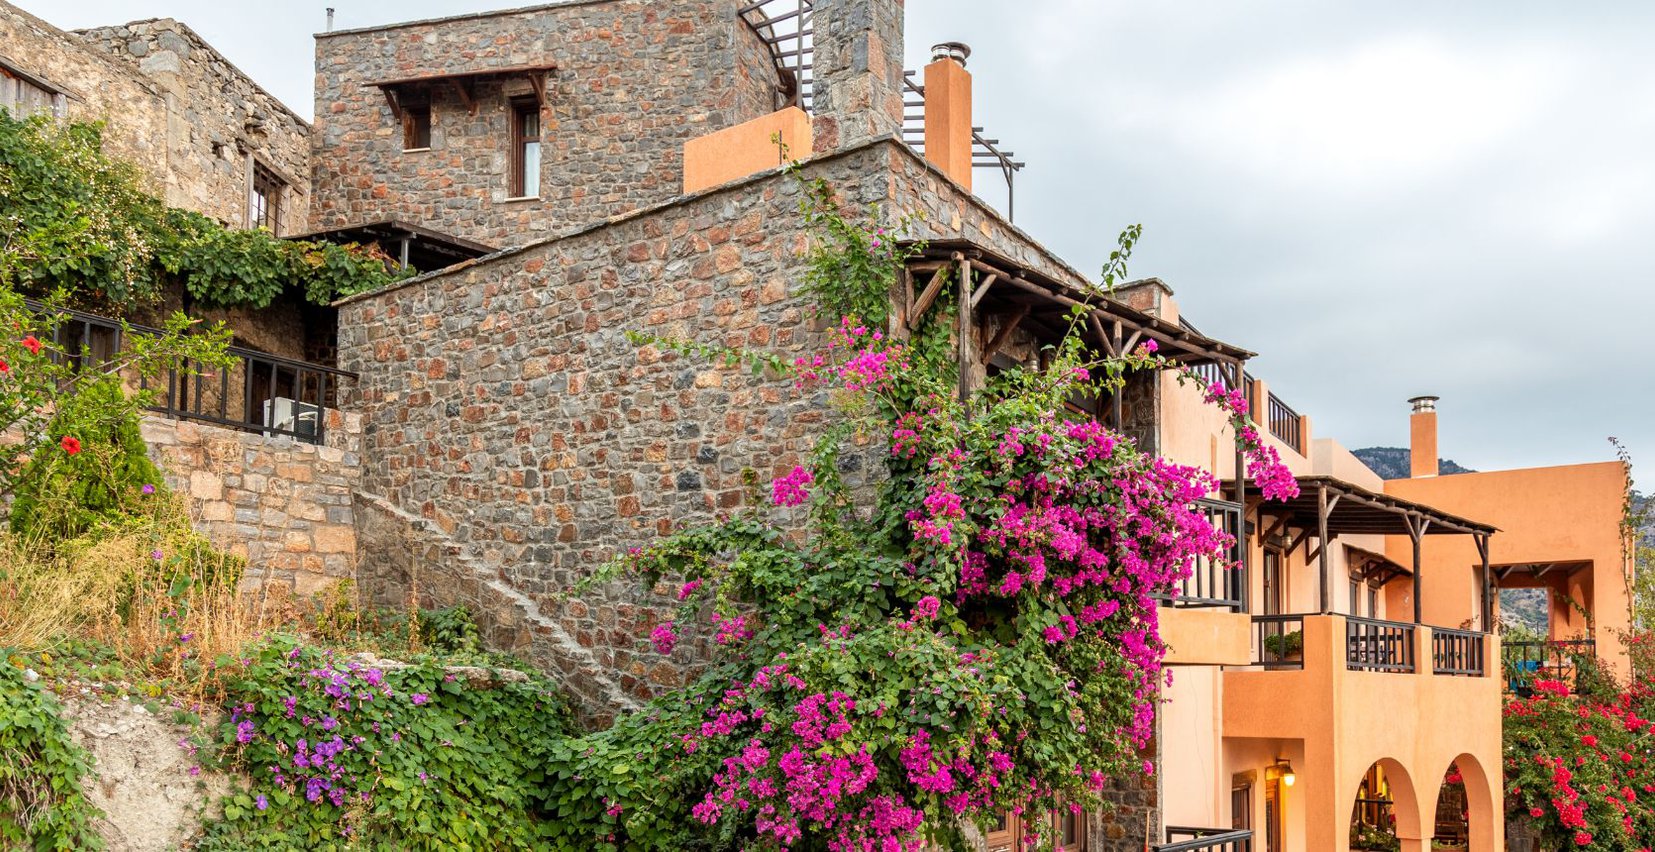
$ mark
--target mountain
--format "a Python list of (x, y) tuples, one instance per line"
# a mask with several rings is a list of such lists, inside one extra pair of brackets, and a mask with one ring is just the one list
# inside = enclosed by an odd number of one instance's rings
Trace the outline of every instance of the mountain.
[[(1410, 452), (1408, 448), (1385, 447), (1371, 447), (1352, 451), (1355, 456), (1383, 479), (1404, 479), (1410, 476)], [(1476, 472), (1447, 459), (1439, 459), (1439, 475), (1445, 475)]]

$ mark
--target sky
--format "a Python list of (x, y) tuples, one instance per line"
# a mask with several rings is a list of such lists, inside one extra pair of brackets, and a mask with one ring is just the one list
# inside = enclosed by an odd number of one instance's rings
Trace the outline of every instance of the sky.
[[(1129, 272), (1163, 279), (1174, 289), (1185, 317), (1205, 333), (1260, 353), (1250, 370), (1313, 423), (1313, 432), (1351, 447), (1407, 445), (1408, 397), (1438, 394), (1441, 455), (1478, 470), (1611, 460), (1608, 436), (1618, 436), (1633, 452), (1644, 491), (1655, 485), (1655, 287), (1655, 61), (1648, 49), (1655, 3), (1562, 4), (1509, 0), (1470, 3), (1187, 0), (1175, 4), (1104, 0), (907, 0), (907, 66), (922, 67), (934, 42), (970, 43), (976, 121), (1029, 164), (1017, 177), (1017, 223), (1081, 270), (1096, 272), (1126, 224), (1145, 226)], [(313, 33), (324, 28), (326, 2), (251, 3), (240, 0), (13, 0), (66, 29), (160, 16), (181, 19), (302, 116), (311, 114)], [(333, 0), (340, 29), (519, 4), (495, 0)], [(978, 171), (978, 193), (1000, 204), (997, 174)]]

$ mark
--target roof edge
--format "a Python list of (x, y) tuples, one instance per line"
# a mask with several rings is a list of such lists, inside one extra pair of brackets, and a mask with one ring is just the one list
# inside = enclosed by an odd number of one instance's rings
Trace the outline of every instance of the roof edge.
[(557, 2), (545, 3), (506, 9), (465, 13), (384, 24), (349, 28), (314, 33), (313, 38), (320, 39), (337, 36), (359, 34), (454, 22), (537, 12), (567, 7), (574, 7), (614, 2), (617, 0), (557, 0)]

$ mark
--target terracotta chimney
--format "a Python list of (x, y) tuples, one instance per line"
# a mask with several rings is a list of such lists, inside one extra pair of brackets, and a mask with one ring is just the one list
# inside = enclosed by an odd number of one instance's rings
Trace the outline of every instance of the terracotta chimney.
[(1410, 476), (1414, 478), (1433, 477), (1439, 475), (1436, 401), (1440, 398), (1435, 396), (1419, 396), (1409, 400), (1413, 407), (1410, 422)]
[(957, 42), (948, 42), (932, 46), (932, 61), (924, 70), (924, 141), (926, 157), (944, 173), (969, 191), (972, 187), (973, 132), (972, 127), (972, 79), (965, 62), (972, 52), (967, 45)]

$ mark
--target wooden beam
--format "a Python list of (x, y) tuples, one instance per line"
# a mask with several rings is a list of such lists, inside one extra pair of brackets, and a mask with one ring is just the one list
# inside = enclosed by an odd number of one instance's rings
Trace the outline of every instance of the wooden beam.
[(981, 357), (981, 363), (986, 366), (990, 360), (1009, 339), (1029, 313), (1029, 306), (1022, 306), (1019, 310), (1004, 321), (995, 335), (986, 346)]
[(477, 116), (477, 105), (470, 87), (470, 81), (462, 78), (452, 78), (451, 83), (457, 95), (467, 108), (470, 115)]
[(969, 261), (962, 255), (956, 254), (959, 272), (957, 321), (957, 350), (958, 392), (965, 418), (970, 419), (970, 398), (972, 390), (971, 372), (977, 363), (971, 351), (974, 332), (972, 319), (971, 280)]
[(971, 294), (969, 300), (969, 305), (972, 309), (976, 308), (999, 277), (997, 273), (990, 272), (987, 276), (976, 288)]
[(1088, 312), (1087, 317), (1088, 325), (1108, 355), (1112, 357), (1119, 357), (1119, 353), (1115, 349), (1112, 341), (1104, 330), (1096, 312)]
[(546, 88), (547, 88), (545, 72), (529, 72), (527, 75), (529, 81), (535, 92), (537, 100), (539, 106), (545, 107), (547, 103)]
[(385, 87), (381, 89), (393, 116), (400, 121), (402, 117), (403, 113), (395, 88), (390, 87)]
[(922, 292), (908, 319), (910, 329), (917, 330), (921, 320), (940, 292), (941, 287), (946, 283), (947, 268), (943, 267), (936, 270), (927, 286)]

